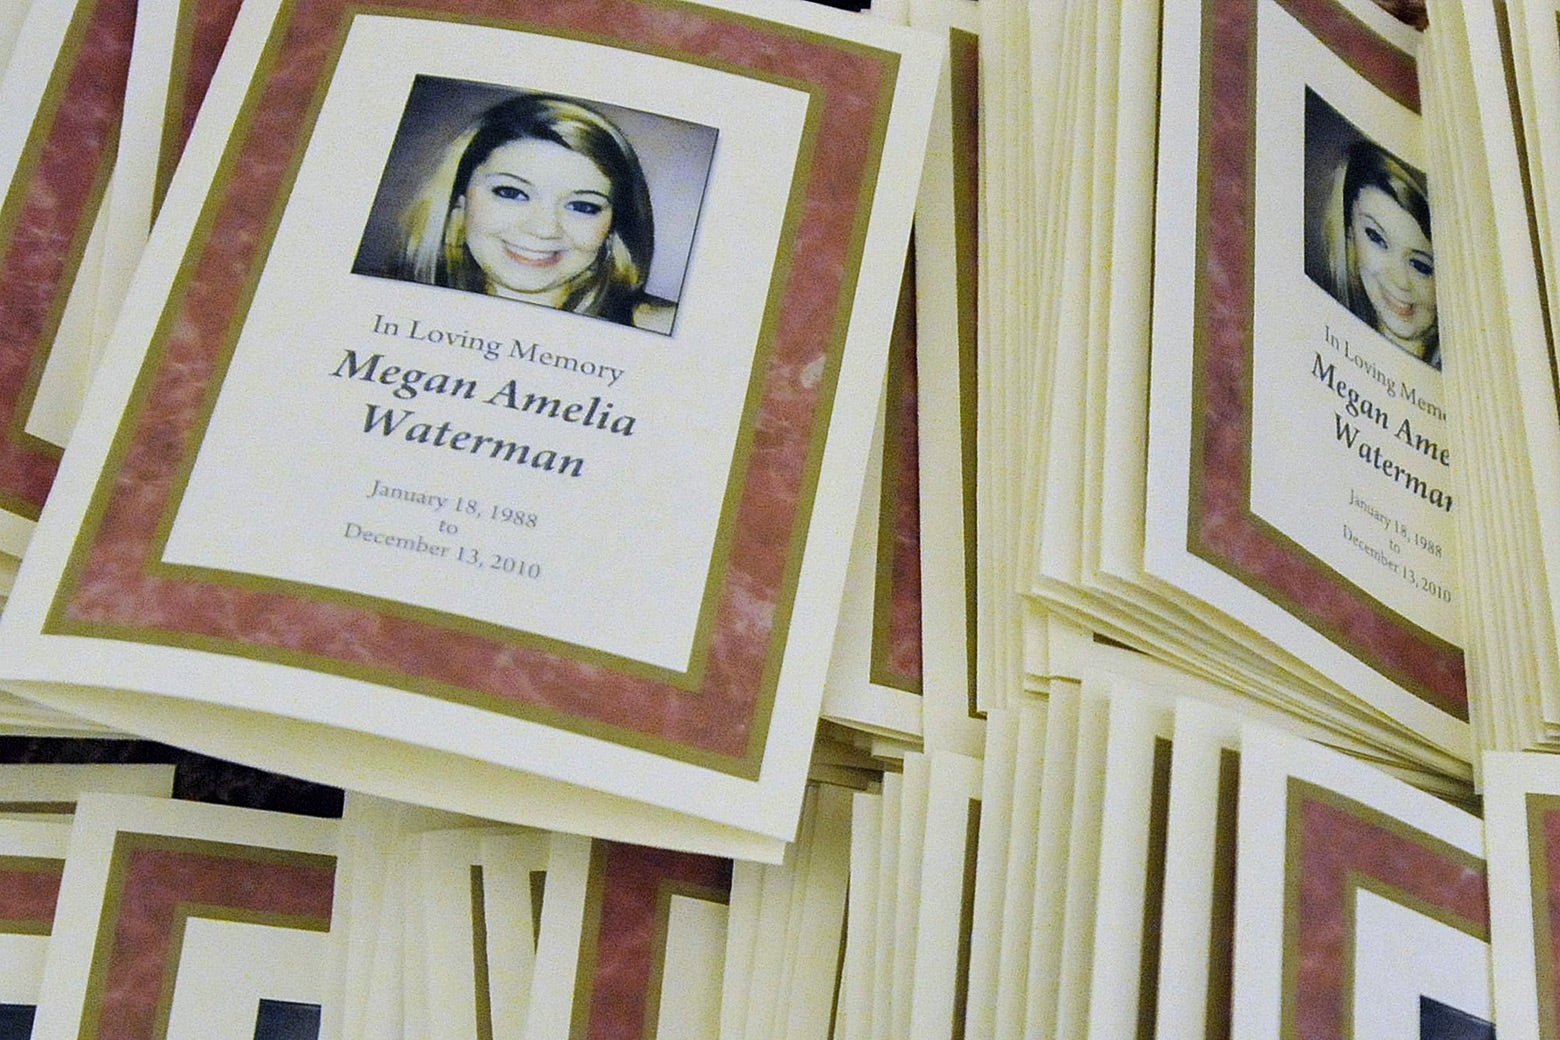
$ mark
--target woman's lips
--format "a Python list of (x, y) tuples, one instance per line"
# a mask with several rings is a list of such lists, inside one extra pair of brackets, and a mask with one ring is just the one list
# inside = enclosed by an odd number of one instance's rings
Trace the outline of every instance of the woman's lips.
[(1403, 321), (1411, 320), (1417, 311), (1417, 303), (1411, 298), (1400, 297), (1389, 285), (1386, 279), (1382, 277), (1379, 272), (1373, 272), (1368, 281), (1369, 294), (1374, 298), (1379, 310), (1384, 311)]
[(503, 247), (506, 254), (515, 262), (523, 265), (537, 267), (546, 267), (555, 265), (559, 260), (561, 253), (556, 250), (532, 250), (506, 243)]
[(1400, 319), (1406, 320), (1413, 317), (1416, 309), (1415, 304), (1411, 301), (1399, 301), (1387, 295), (1384, 300), (1391, 312)]

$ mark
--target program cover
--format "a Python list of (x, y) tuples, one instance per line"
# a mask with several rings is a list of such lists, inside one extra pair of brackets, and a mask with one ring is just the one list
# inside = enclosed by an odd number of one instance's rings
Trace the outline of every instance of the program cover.
[(1491, 1023), (1489, 902), (1482, 821), (1467, 812), (1325, 748), (1249, 725), (1242, 733), (1238, 809), (1232, 1035), (1254, 1039), (1304, 1035), (1372, 1037), (1445, 1035), (1424, 1029), (1423, 1018), (1447, 1015)]
[(281, 1022), (301, 1015), (318, 1024), (321, 1004), (337, 998), (331, 930), (337, 821), (161, 799), (122, 795), (86, 795), (75, 816), (32, 1037), (37, 1039), (104, 1037), (277, 1037)]
[(1178, 99), (1162, 106), (1157, 220), (1146, 571), (1219, 612), (1234, 639), (1248, 627), (1294, 656), (1290, 671), (1325, 675), (1336, 698), (1346, 691), (1432, 748), (1465, 760), (1471, 752), (1455, 575), (1454, 502), (1435, 293), (1434, 258), (1415, 59), (1419, 35), (1371, 4), (1336, 0), (1230, 0), (1166, 10), (1163, 96)]
[[(10, 602), (4, 670), (42, 698), (152, 723), (186, 712), (185, 744), (217, 731), (247, 732), (248, 761), (340, 779), (340, 764), (297, 757), (355, 733), (368, 738), (355, 786), (395, 796), (397, 749), (445, 755), (456, 766), (419, 798), (456, 810), (481, 787), (457, 763), (543, 777), (776, 842), (793, 834), (854, 519), (937, 66), (937, 44), (901, 28), (798, 5), (719, 7), (653, 0), (522, 4), (429, 0), (409, 5), (306, 0), (245, 5), (172, 184), (66, 470), (69, 490), (51, 516), (26, 588)], [(531, 199), (547, 201), (540, 231), (523, 226)], [(281, 741), (279, 716), (313, 737)]]

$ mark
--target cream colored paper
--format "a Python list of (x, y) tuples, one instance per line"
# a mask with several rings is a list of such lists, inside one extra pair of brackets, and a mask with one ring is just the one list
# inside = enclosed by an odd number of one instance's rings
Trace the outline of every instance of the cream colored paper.
[(1547, 1007), (1546, 994), (1552, 992), (1554, 936), (1547, 924), (1550, 912), (1534, 898), (1550, 891), (1546, 836), (1531, 825), (1560, 792), (1560, 772), (1549, 755), (1495, 751), (1484, 756), (1485, 844), (1490, 870), (1490, 914), (1493, 998), (1502, 1036), (1522, 1040), (1540, 1040), (1554, 1035), (1554, 1007)]
[[(33, 1031), (35, 1040), (78, 1037), (83, 1014), (95, 1014), (104, 993), (88, 993), (88, 982), (104, 913), (117, 913), (117, 905), (105, 907), (104, 900), (115, 843), (121, 831), (222, 843), (290, 853), (335, 856), (338, 824), (334, 821), (188, 802), (123, 795), (88, 795), (78, 804)], [(318, 944), (300, 940), (313, 955), (299, 964), (305, 977), (290, 974), (286, 992), (297, 993), (296, 985), (306, 985), (308, 995), (333, 1000), (340, 993), (330, 944), (341, 936), (303, 929)], [(253, 1036), (255, 1007), (232, 1003), (220, 1006), (191, 994), (206, 1029), (247, 1027)], [(269, 925), (252, 923), (225, 930), (228, 956), (241, 965), (246, 957), (244, 944), (234, 945), (240, 932), (264, 946), (276, 929)], [(204, 984), (193, 981), (204, 971), (192, 958), (187, 965), (180, 955), (167, 965), (177, 982), (190, 970), (193, 984), (207, 994), (230, 983), (208, 975)], [(221, 916), (194, 912), (189, 917)]]
[[(1300, 864), (1287, 862), (1288, 805), (1291, 779), (1300, 780), (1396, 822), (1394, 833), (1441, 855), (1458, 855), (1483, 864), (1484, 829), (1479, 819), (1443, 801), (1389, 777), (1374, 768), (1321, 747), (1250, 725), (1242, 731), (1233, 992), (1232, 1035), (1261, 1040), (1280, 1037), (1286, 1002), (1283, 995), (1285, 960), (1298, 954), (1285, 948), (1287, 878)], [(1448, 967), (1472, 986), (1489, 979), (1488, 942), (1466, 944), (1453, 937), (1467, 934), (1429, 915), (1445, 912), (1433, 902), (1421, 908), (1419, 896), (1402, 907), (1425, 918), (1423, 925), (1440, 936), (1434, 963), (1398, 964), (1431, 996)], [(1353, 1001), (1341, 1000), (1340, 1015), (1347, 1016), (1357, 1036), (1402, 1035), (1392, 1031), (1392, 1020), (1373, 1011), (1362, 990), (1353, 990)], [(1354, 933), (1344, 937), (1344, 949), (1354, 951), (1355, 962), (1383, 940), (1367, 931), (1371, 921), (1362, 921), (1356, 904)], [(1349, 886), (1348, 898), (1363, 898), (1369, 885), (1367, 879)], [(1462, 1007), (1465, 1012), (1478, 1015), (1479, 1007)]]
[[(51, 935), (0, 928), (0, 962), (7, 966), (0, 974), (0, 1004), (37, 1005)], [(56, 860), (62, 865), (67, 853), (70, 830), (69, 823), (35, 820), (0, 820), (0, 862), (9, 857)]]
[[(795, 163), (775, 160), (781, 130), (795, 142), (806, 101), (794, 88), (638, 52), (458, 23), (362, 15), (354, 22), (274, 241), (204, 442), (173, 520), (165, 560), (269, 580), (299, 581), (528, 630), (536, 638), (579, 644), (588, 661), (610, 654), (651, 669), (687, 667), (713, 549), (712, 519), (722, 499), (745, 389), (731, 382), (748, 349), (719, 349), (757, 330), (763, 294), (733, 293), (732, 264), (754, 275), (754, 241), (775, 243)], [(480, 401), (448, 402), (477, 416), (507, 411), (506, 378), (531, 377), (528, 361), (504, 378), (442, 346), (413, 341), (413, 323), (505, 343), (518, 338), (562, 356), (587, 357), (569, 315), (468, 294), (414, 305), (406, 284), (308, 272), (342, 272), (363, 226), (355, 215), (372, 195), (412, 71), (484, 79), (497, 66), (532, 70), (526, 86), (619, 101), (715, 123), (723, 135), (673, 336), (588, 321), (601, 370), (634, 368), (635, 398), (610, 388), (613, 415), (637, 417), (632, 438), (602, 430), (578, 431), (584, 445), (660, 445), (650, 455), (589, 449), (595, 460), (651, 470), (668, 458), (684, 458), (696, 487), (663, 480), (595, 480), (587, 503), (572, 483), (547, 505), (495, 485), (491, 460), (461, 460), (465, 476), (433, 479), (417, 470), (429, 457), (419, 445), (392, 447), (365, 425), (358, 387), (369, 359), (451, 373), (457, 367), (486, 391)], [(162, 645), (43, 637), (3, 670), (62, 680), (35, 652), (54, 644), (71, 683), (151, 691), (416, 744), (433, 741), (443, 754), (530, 772), (720, 824), (775, 843), (792, 837), (840, 591), (851, 528), (897, 281), (869, 259), (852, 289), (857, 320), (846, 332), (826, 449), (817, 461), (817, 487), (765, 740), (754, 749), (757, 777), (747, 778), (609, 740), (336, 675)], [(84, 444), (62, 478), (61, 518), (83, 510), (154, 328), (277, 5), (246, 4), (170, 193), (127, 312), (107, 353)], [(919, 156), (934, 85), (937, 48), (909, 32), (813, 8), (758, 4), (744, 12), (898, 51), (901, 105), (886, 117), (886, 152), (864, 257), (902, 256)], [(344, 534), (348, 526), (437, 542), (440, 519), (482, 539), (440, 544), (481, 549), (482, 581), (451, 580), (468, 573), (429, 553), (404, 556)], [(476, 501), (482, 521), (376, 501), (375, 486)], [(55, 579), (41, 561), (33, 597), (13, 597), (8, 615), (38, 632)], [(281, 732), (255, 716), (246, 758), (283, 770)], [(537, 516), (555, 562), (492, 516), (502, 510)], [(287, 363), (285, 387), (271, 380), (272, 345), (318, 343), (314, 362)], [(289, 496), (257, 495), (249, 479), (281, 468), (297, 476)], [(258, 407), (275, 425), (271, 461), (260, 463), (250, 421)], [(354, 786), (403, 794), (390, 769), (372, 768)], [(593, 388), (555, 371), (550, 392), (590, 401)], [(682, 420), (691, 399), (705, 400), (710, 426), (696, 431)], [(60, 521), (52, 564), (63, 565), (76, 524)], [(87, 694), (31, 687), (30, 692), (83, 708)], [(405, 406), (437, 420), (435, 393)], [(459, 772), (458, 792), (482, 787), (473, 773)], [(666, 530), (648, 533), (639, 519), (652, 512)], [(276, 391), (298, 396), (286, 408), (272, 408)], [(384, 55), (420, 54), (417, 68)], [(625, 568), (601, 571), (615, 555)]]

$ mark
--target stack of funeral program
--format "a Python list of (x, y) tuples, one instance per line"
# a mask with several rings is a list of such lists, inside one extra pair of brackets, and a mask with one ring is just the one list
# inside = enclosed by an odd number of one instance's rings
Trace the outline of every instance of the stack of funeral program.
[(175, 770), (157, 766), (0, 765), (0, 879), (6, 913), (0, 925), (0, 1034), (9, 1040), (114, 1035), (193, 1037), (480, 1037), (827, 1037), (833, 1028), (849, 854), (850, 793), (839, 787), (808, 787), (797, 841), (782, 864), (768, 865), (516, 827), (350, 793), (340, 820), (169, 798)]
[(1462, 552), (1462, 594), (1467, 596), (1469, 683), (1477, 743), (1486, 748), (1560, 750), (1560, 573), (1560, 403), (1555, 324), (1560, 298), (1560, 215), (1554, 211), (1560, 159), (1552, 128), (1560, 114), (1554, 91), (1560, 84), (1560, 48), (1554, 3), (1524, 1), (1436, 12), (1426, 71), (1433, 74), (1435, 167), (1447, 186), (1437, 201), (1448, 285), (1445, 314), (1457, 356), (1447, 364), (1459, 459), (1464, 485), (1457, 512)]
[[(79, 733), (103, 725), (348, 788), (339, 821), (173, 800), (166, 770), (0, 766), (0, 824), (0, 1033), (73, 1040), (119, 1027), (166, 1037), (898, 1037), (1416, 1035), (1532, 1035), (1555, 1020), (1551, 877), (1560, 876), (1560, 775), (1540, 755), (1485, 756), (1485, 826), (1462, 809), (1471, 761), (1451, 523), (1472, 523), (1444, 426), (1483, 385), (1440, 387), (1439, 321), (1424, 309), (1426, 177), (1510, 175), (1497, 157), (1448, 174), (1446, 145), (1420, 128), (1418, 83), (1451, 83), (1453, 127), (1477, 99), (1453, 40), (1482, 31), (1476, 11), (1423, 35), (1364, 0), (1217, 0), (1166, 5), (910, 0), (849, 17), (798, 3), (254, 0), (30, 0), (0, 17), (12, 59), (0, 88), (2, 325), (26, 330), (0, 380), (15, 418), (0, 471), (27, 556), (0, 627), (6, 732)], [(1502, 526), (1478, 552), (1510, 579), (1526, 543)], [(1442, 308), (1463, 343), (1466, 307), (1491, 305), (1470, 289)], [(540, 238), (512, 208), (551, 202)], [(1487, 619), (1499, 636), (1520, 608), (1508, 593)]]
[(1554, 873), (1560, 869), (1560, 758), (1495, 752), (1486, 759), (1486, 821), (1359, 761), (1221, 706), (1220, 688), (1129, 651), (1096, 649), (1084, 679), (989, 714), (983, 760), (945, 751), (910, 753), (879, 787), (808, 786), (796, 841), (775, 865), (497, 824), (349, 792), (339, 820), (169, 798), (173, 770), (142, 766), (0, 766), (1, 1035), (53, 1040), (103, 1036), (405, 1037), (653, 1037), (877, 1040), (881, 1038), (1362, 1035), (1451, 1037), (1536, 1036), (1553, 1015)]
[[(1028, 699), (989, 714), (984, 765), (935, 753), (918, 771), (909, 759), (900, 782), (855, 797), (852, 846), (870, 848), (874, 836), (897, 835), (897, 864), (883, 841), (877, 861), (852, 855), (845, 968), (846, 1037), (1137, 1037), (1423, 1036), (1470, 1038), (1521, 1035), (1522, 1016), (1491, 1003), (1490, 970), (1503, 956), (1490, 914), (1503, 913), (1548, 937), (1547, 890), (1530, 883), (1529, 852), (1553, 862), (1552, 839), (1530, 824), (1501, 835), (1507, 903), (1495, 898), (1496, 836), (1476, 816), (1351, 758), (1202, 699), (1214, 686), (1108, 647), (1097, 652), (1082, 683), (1056, 682), (1048, 700)], [(856, 997), (858, 917), (899, 922), (890, 970), (914, 975), (908, 1002), (894, 986), (875, 1003)], [(1499, 797), (1520, 816), (1523, 796), (1555, 782), (1532, 774), (1558, 762), (1540, 759)], [(1527, 987), (1549, 974), (1528, 948)], [(1520, 987), (1523, 954), (1515, 946), (1504, 964)], [(1487, 807), (1493, 822), (1497, 798), (1493, 766)], [(871, 1028), (856, 1032), (858, 1012)]]
[[(1009, 537), (995, 587), (1011, 579), (1030, 602), (998, 636), (1033, 686), (1079, 675), (1078, 655), (1092, 634), (1146, 649), (1327, 731), (1327, 742), (1397, 769), (1469, 778), (1472, 754), (1457, 573), (1456, 491), (1436, 306), (1417, 57), (1424, 33), (1368, 0), (1219, 0), (1155, 5), (1060, 4), (1059, 22), (1030, 25), (1029, 89), (1011, 85), (986, 97), (1033, 118), (1032, 149), (1007, 148), (1008, 168), (985, 172), (1033, 201), (1033, 225), (1004, 239), (1008, 328), (992, 322), (1004, 389), (989, 402), (993, 468), (1025, 475), (1023, 489), (992, 490), (988, 526)], [(1016, 690), (1008, 665), (995, 686)]]
[[(869, 457), (915, 458), (877, 429), (889, 345), (948, 19), (933, 33), (787, 0), (732, 3), (257, 0), (138, 5), (132, 0), (30, 0), (15, 26), (0, 97), (0, 175), (10, 186), (0, 218), (0, 324), (6, 328), (0, 551), (26, 555), (0, 631), (4, 687), (51, 710), (18, 707), (4, 720), (23, 732), (104, 726), (312, 780), (483, 818), (777, 863), (798, 826), (825, 686), (859, 682), (833, 651)], [(865, 644), (906, 648), (919, 668), (919, 603), (911, 583)], [(900, 483), (888, 514), (907, 580), (919, 572), (914, 480)], [(919, 740), (920, 715), (890, 736)]]

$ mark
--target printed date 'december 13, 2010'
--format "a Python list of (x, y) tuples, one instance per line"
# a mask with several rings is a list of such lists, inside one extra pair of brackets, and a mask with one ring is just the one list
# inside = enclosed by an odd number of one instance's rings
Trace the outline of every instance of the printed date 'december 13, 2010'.
[(343, 533), (345, 538), (386, 548), (426, 555), (438, 559), (446, 560), (478, 570), (485, 570), (527, 579), (539, 579), (543, 576), (541, 564), (533, 560), (488, 550), (473, 545), (453, 544), (430, 539), (420, 534), (404, 534), (375, 530), (353, 521), (347, 521)]

